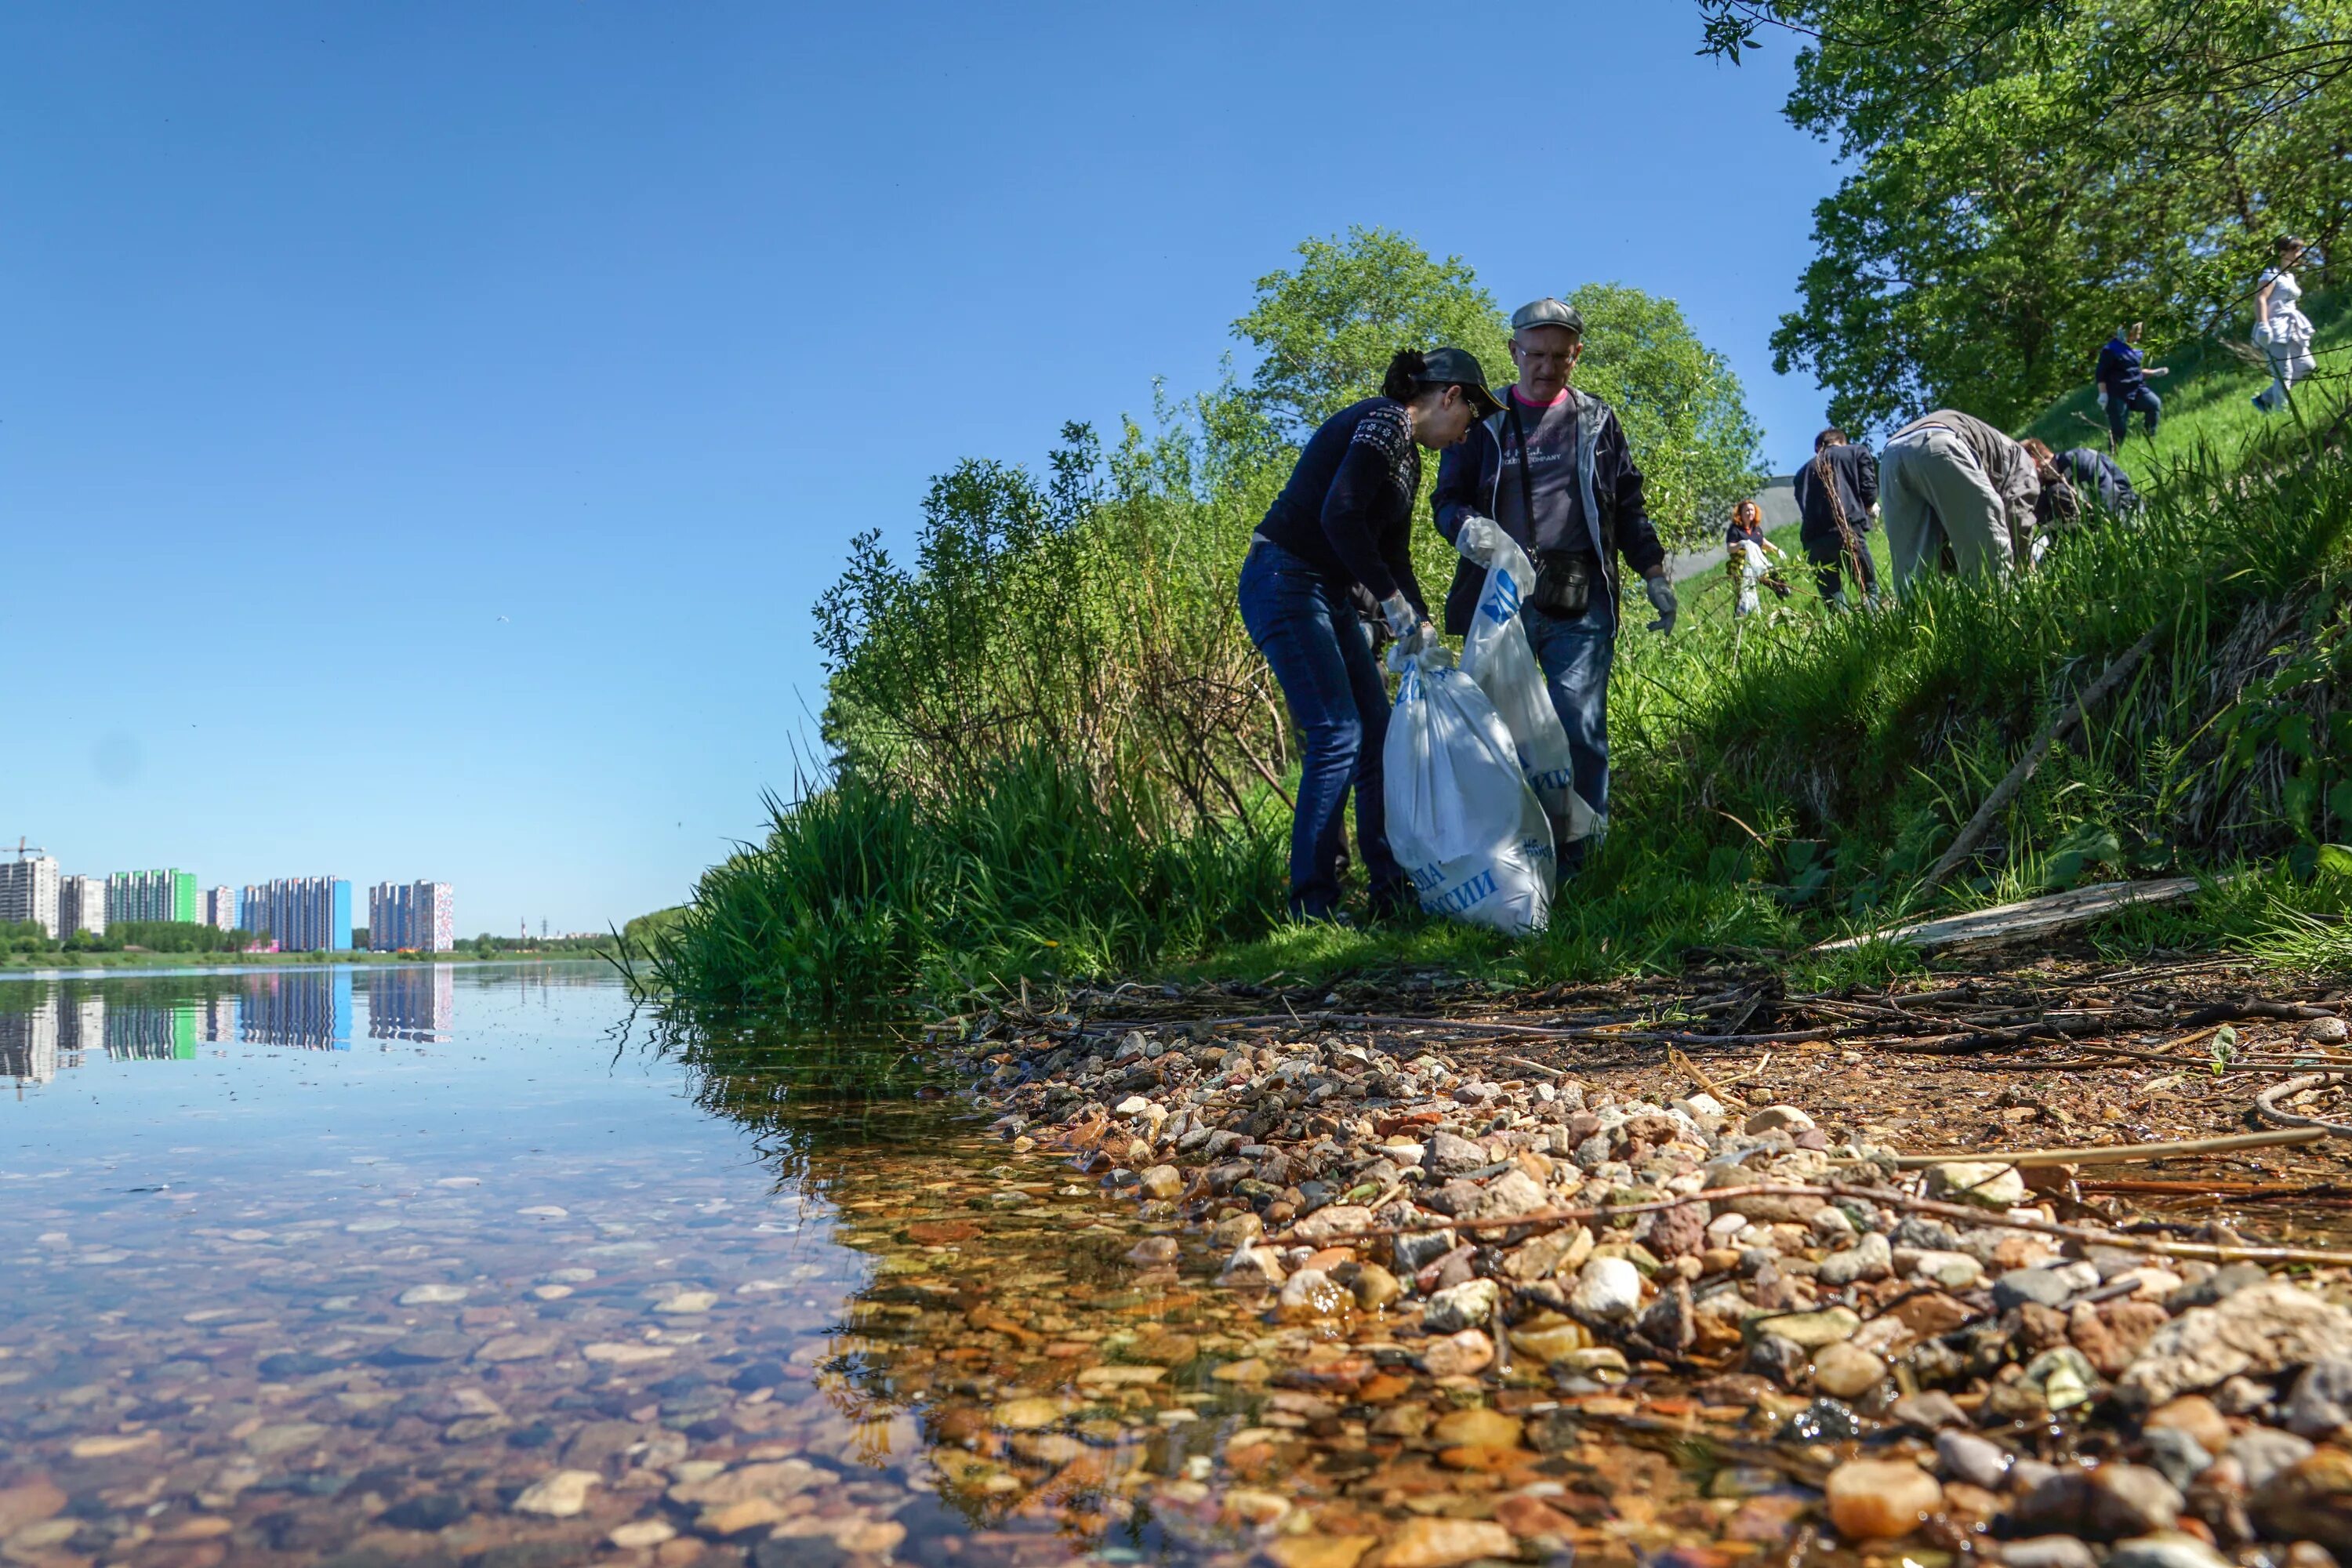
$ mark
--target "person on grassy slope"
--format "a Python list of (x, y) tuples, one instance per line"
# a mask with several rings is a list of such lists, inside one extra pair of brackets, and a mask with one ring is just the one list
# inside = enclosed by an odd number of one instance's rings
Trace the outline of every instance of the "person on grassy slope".
[(2275, 242), (2276, 265), (2262, 273), (2255, 300), (2256, 318), (2252, 339), (2269, 358), (2273, 374), (2273, 385), (2252, 400), (2265, 415), (2291, 403), (2292, 385), (2315, 370), (2315, 359), (2311, 350), (2315, 328), (2299, 306), (2302, 291), (2294, 271), (2306, 248), (2301, 238), (2284, 235)]
[(1771, 569), (1770, 561), (1785, 554), (1765, 533), (1759, 505), (1752, 499), (1738, 501), (1727, 531), (1727, 570), (1735, 593), (1735, 616), (1744, 617), (1756, 613), (1761, 607), (1758, 588), (1768, 588), (1783, 600), (1790, 596), (1790, 586)]
[(1895, 591), (1900, 595), (1925, 572), (1946, 563), (1961, 574), (2001, 577), (2028, 563), (2042, 485), (2036, 463), (2021, 445), (1981, 419), (1945, 408), (1906, 426), (1889, 437), (1881, 457), (1881, 505), (1888, 536)]
[(1671, 634), (1679, 607), (1665, 572), (1665, 552), (1646, 512), (1643, 476), (1633, 458), (1621, 424), (1605, 403), (1570, 384), (1585, 333), (1580, 311), (1555, 297), (1524, 306), (1512, 318), (1511, 354), (1520, 376), (1505, 403), (1442, 458), (1433, 501), (1436, 527), (1463, 557), (1444, 605), (1444, 629), (1457, 635), (1467, 632), (1494, 541), (1506, 534), (1528, 551), (1538, 578), (1522, 608), (1523, 622), (1570, 743), (1574, 790), (1595, 814), (1590, 833), (1570, 838), (1566, 823), (1553, 823), (1562, 875), (1579, 868), (1605, 825), (1608, 785), (1607, 691), (1620, 618), (1618, 557), (1642, 575), (1655, 616), (1651, 629)]
[(2084, 514), (2083, 505), (2052, 448), (2037, 437), (2026, 437), (2020, 444), (2034, 465), (2039, 489), (2034, 510), (2035, 527), (2030, 548), (2030, 563), (2038, 565), (2053, 542), (2080, 526)]
[(2099, 400), (2106, 414), (2111, 433), (2111, 451), (2120, 451), (2126, 437), (2130, 413), (2142, 412), (2145, 437), (2152, 442), (2158, 427), (2162, 401), (2147, 384), (2147, 378), (2169, 374), (2166, 368), (2146, 366), (2138, 343), (2142, 335), (2143, 323), (2134, 322), (2121, 329), (2100, 351), (2095, 374)]
[(1441, 449), (1458, 444), (1475, 420), (1499, 407), (1475, 357), (1457, 348), (1399, 353), (1388, 367), (1380, 395), (1351, 405), (1327, 419), (1306, 442), (1291, 476), (1256, 531), (1240, 574), (1238, 599), (1245, 627), (1276, 675), (1300, 737), (1303, 757), (1289, 858), (1289, 909), (1299, 919), (1339, 919), (1347, 797), (1354, 792), (1358, 847), (1370, 883), (1373, 912), (1383, 917), (1417, 909), (1417, 900), (1389, 847), (1384, 820), (1382, 755), (1389, 710), (1387, 692), (1352, 592), (1360, 585), (1408, 653), (1435, 641), (1409, 550), (1411, 513), (1419, 490), (1422, 448)]
[(1879, 494), (1878, 465), (1866, 447), (1852, 443), (1844, 431), (1833, 426), (1817, 434), (1812, 460), (1796, 474), (1792, 491), (1801, 514), (1801, 542), (1816, 571), (1816, 583), (1823, 601), (1834, 605), (1846, 605), (1843, 579), (1850, 577), (1858, 584), (1865, 605), (1876, 599), (1875, 569), (1864, 537)]
[(2111, 457), (2084, 446), (2058, 454), (2054, 461), (2087, 510), (2095, 510), (2113, 519), (2126, 520), (2137, 516), (2144, 503), (2125, 469)]

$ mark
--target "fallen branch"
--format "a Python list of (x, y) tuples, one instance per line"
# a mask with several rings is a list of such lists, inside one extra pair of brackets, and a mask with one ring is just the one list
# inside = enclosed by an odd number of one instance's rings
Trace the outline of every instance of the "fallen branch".
[(1831, 1182), (1817, 1184), (1764, 1183), (1714, 1189), (1646, 1203), (1533, 1211), (1517, 1215), (1475, 1219), (1444, 1219), (1303, 1237), (1293, 1229), (1266, 1238), (1261, 1245), (1311, 1245), (1318, 1247), (1439, 1231), (1549, 1230), (1565, 1224), (1632, 1216), (1703, 1203), (1725, 1202), (1751, 1196), (1809, 1196), (1828, 1200), (1848, 1198), (1958, 1221), (1966, 1225), (2021, 1230), (2077, 1243), (2221, 1263), (2238, 1261), (2352, 1266), (2352, 1250), (2182, 1242), (2123, 1235), (2056, 1222), (2021, 1218), (1966, 1205), (1923, 1198), (1885, 1188)]
[(2116, 689), (2155, 645), (2162, 627), (2151, 628), (2122, 654), (2114, 658), (2093, 684), (2046, 722), (2009, 773), (1994, 787), (1924, 879), (1923, 889), (1934, 889), (1975, 849), (1998, 816), (2031, 778), (2053, 746), (2085, 719), (2089, 710)]
[(2183, 1142), (2039, 1149), (2015, 1152), (1958, 1151), (1947, 1153), (1914, 1153), (1896, 1156), (1897, 1168), (1916, 1169), (1954, 1162), (1993, 1163), (2025, 1168), (2074, 1164), (2128, 1163), (2307, 1142), (2330, 1135), (2327, 1127), (2312, 1125), (2274, 1131), (2235, 1134)]

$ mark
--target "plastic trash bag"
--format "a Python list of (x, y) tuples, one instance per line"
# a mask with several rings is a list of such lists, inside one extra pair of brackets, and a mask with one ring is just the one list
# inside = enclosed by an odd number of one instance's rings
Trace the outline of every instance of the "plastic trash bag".
[(1516, 935), (1543, 928), (1554, 887), (1555, 857), (1550, 825), (1520, 765), (1511, 735), (1490, 700), (1442, 647), (1405, 658), (1391, 650), (1391, 666), (1402, 673), (1384, 745), (1386, 814), (1391, 848), (1412, 879), (1423, 910)]
[(1735, 569), (1736, 595), (1735, 617), (1743, 618), (1758, 614), (1761, 604), (1758, 586), (1769, 574), (1769, 568), (1761, 548), (1754, 542), (1743, 540), (1731, 548), (1730, 558)]
[(1479, 541), (1489, 560), (1486, 581), (1464, 642), (1461, 668), (1487, 697), (1507, 730), (1524, 773), (1561, 839), (1573, 842), (1600, 831), (1601, 819), (1574, 789), (1570, 743), (1528, 639), (1519, 608), (1535, 582), (1535, 568), (1522, 548), (1497, 529), (1492, 537)]

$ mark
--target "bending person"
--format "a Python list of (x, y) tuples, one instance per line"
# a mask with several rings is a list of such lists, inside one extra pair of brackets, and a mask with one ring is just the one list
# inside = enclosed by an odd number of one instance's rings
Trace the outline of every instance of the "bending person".
[(1512, 318), (1511, 354), (1520, 374), (1503, 409), (1485, 418), (1468, 441), (1442, 458), (1433, 504), (1438, 531), (1464, 555), (1446, 599), (1445, 627), (1451, 633), (1466, 632), (1482, 588), (1486, 553), (1497, 528), (1528, 550), (1538, 577), (1521, 616), (1570, 747), (1573, 790), (1592, 810), (1597, 826), (1585, 837), (1570, 837), (1565, 823), (1553, 823), (1562, 876), (1579, 869), (1605, 823), (1608, 789), (1607, 693), (1619, 619), (1619, 555), (1645, 579), (1647, 597), (1657, 614), (1651, 629), (1671, 633), (1678, 607), (1665, 572), (1665, 552), (1646, 513), (1643, 479), (1614, 413), (1601, 400), (1570, 385), (1582, 347), (1583, 321), (1576, 308), (1549, 297), (1521, 308)]
[(2256, 297), (2256, 322), (2252, 340), (2268, 356), (2273, 374), (2273, 385), (2251, 400), (2265, 415), (2291, 403), (2292, 384), (2316, 370), (2312, 347), (2315, 327), (2298, 305), (2302, 291), (2294, 269), (2302, 258), (2306, 246), (2297, 237), (2283, 236), (2276, 241), (2276, 263), (2262, 274)]
[(1895, 591), (1902, 594), (1921, 574), (1942, 563), (1947, 552), (1959, 574), (2001, 576), (2028, 563), (2042, 486), (2036, 463), (2021, 444), (1973, 416), (1941, 409), (1895, 432), (1881, 452), (1881, 505), (1889, 540)]
[(1447, 448), (1461, 440), (1475, 420), (1499, 407), (1475, 357), (1459, 349), (1395, 355), (1377, 396), (1355, 403), (1326, 420), (1306, 443), (1291, 476), (1255, 532), (1240, 575), (1238, 599), (1245, 627), (1276, 675), (1300, 737), (1303, 755), (1289, 859), (1289, 907), (1299, 919), (1339, 919), (1347, 797), (1354, 792), (1358, 847), (1370, 882), (1372, 912), (1382, 917), (1418, 908), (1410, 883), (1391, 852), (1385, 830), (1381, 762), (1389, 709), (1387, 692), (1352, 592), (1359, 585), (1371, 596), (1391, 632), (1414, 649), (1435, 638), (1409, 556), (1410, 524), (1421, 479), (1420, 448)]

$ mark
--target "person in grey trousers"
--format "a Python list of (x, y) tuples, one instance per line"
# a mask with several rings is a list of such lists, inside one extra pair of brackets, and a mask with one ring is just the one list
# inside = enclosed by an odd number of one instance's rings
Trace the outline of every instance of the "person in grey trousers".
[(1895, 591), (1899, 595), (1922, 573), (1941, 565), (1947, 548), (1959, 574), (2001, 577), (2029, 563), (2041, 482), (2036, 463), (2021, 445), (1979, 418), (1946, 408), (1896, 430), (1880, 454), (1880, 503), (1892, 556)]

